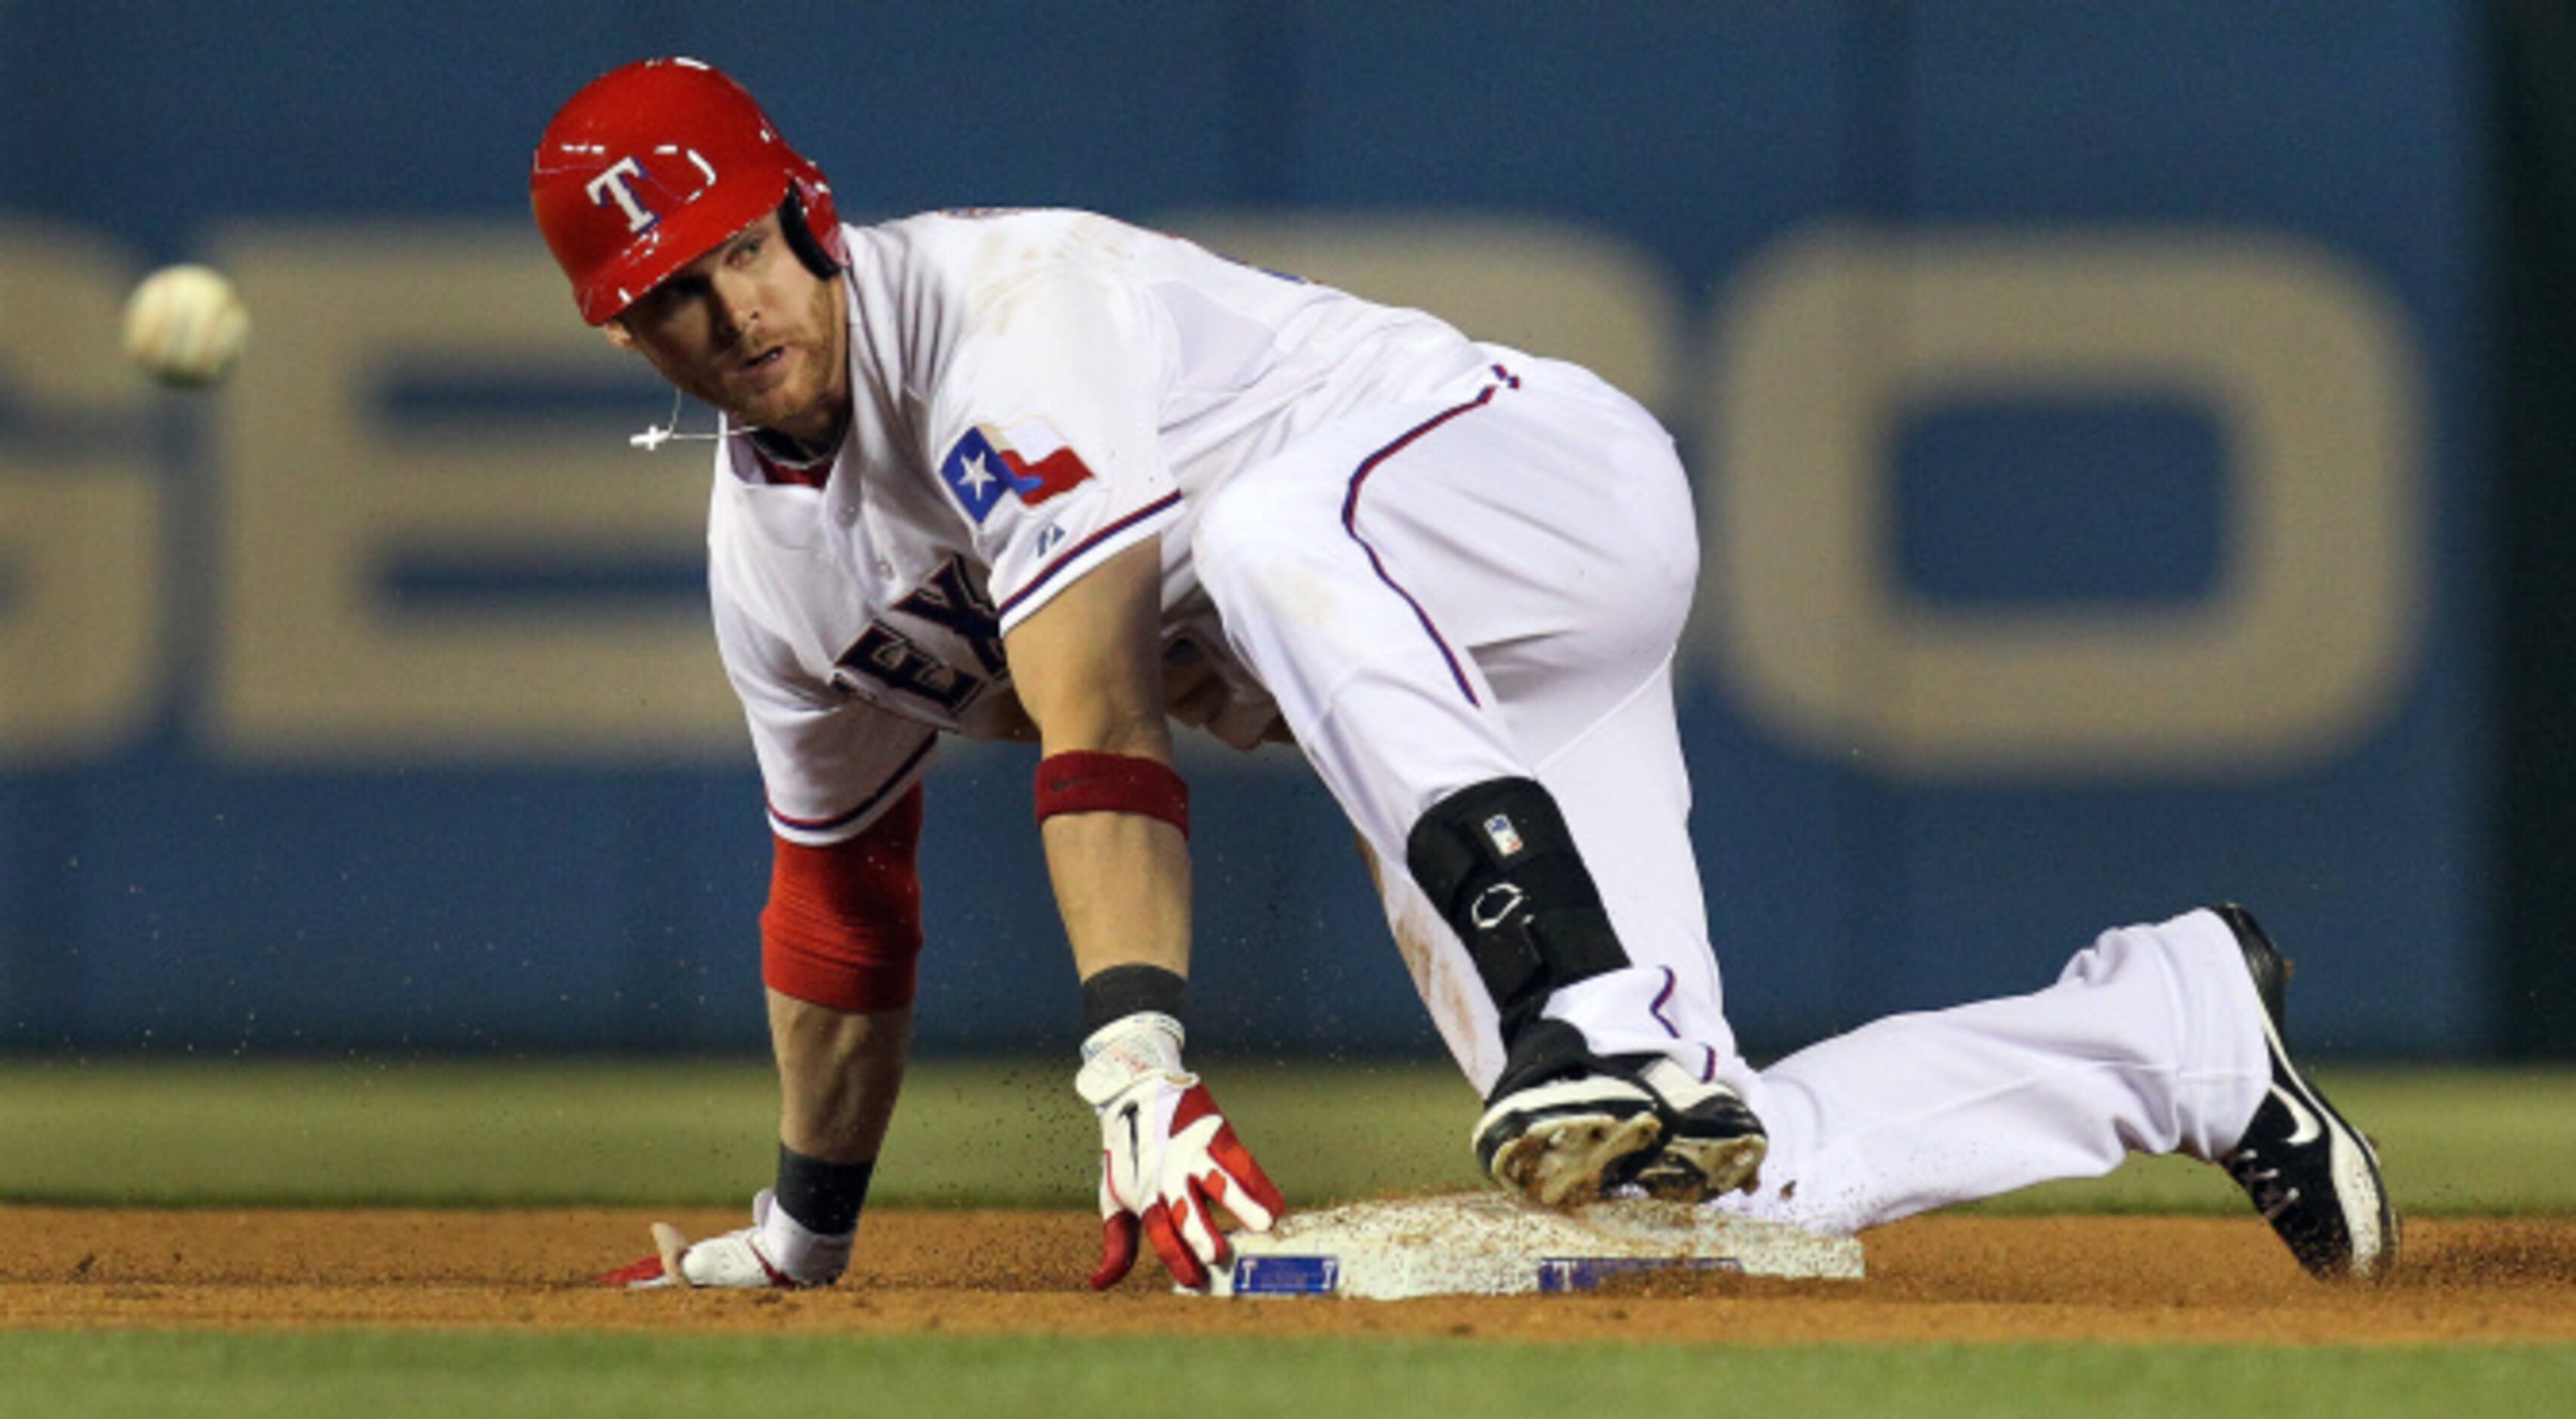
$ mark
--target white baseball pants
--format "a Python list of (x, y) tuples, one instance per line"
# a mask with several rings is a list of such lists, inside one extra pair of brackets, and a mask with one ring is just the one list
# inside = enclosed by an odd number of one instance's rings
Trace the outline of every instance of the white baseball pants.
[(1669, 666), (1697, 574), (1697, 537), (1687, 482), (1668, 437), (1645, 410), (1579, 367), (1500, 352), (1498, 367), (1435, 400), (1380, 409), (1336, 423), (1229, 481), (1201, 513), (1191, 546), (1198, 577), (1221, 613), (1230, 652), (1270, 691), (1302, 749), (1370, 847), (1395, 934), (1449, 1044), (1481, 1092), (1502, 1065), (1494, 1007), (1457, 936), (1417, 889), (1405, 865), (1407, 837), (1427, 807), (1472, 784), (1508, 777), (1535, 777), (1557, 798), (1633, 965), (1556, 993), (1546, 1012), (1578, 1026), (1599, 1054), (1668, 1053), (1702, 1077), (1747, 1079), (1725, 1019), (1685, 822), (1690, 795), (1674, 722)]
[(1510, 775), (1538, 778), (1560, 805), (1633, 964), (1555, 993), (1546, 1013), (1579, 1027), (1597, 1054), (1661, 1053), (1744, 1094), (1773, 1137), (1760, 1191), (1721, 1206), (1826, 1230), (1848, 1230), (2054, 1178), (2107, 1173), (2130, 1150), (2215, 1156), (2234, 1144), (2270, 1078), (2256, 997), (2229, 930), (2207, 912), (2105, 934), (2047, 991), (1882, 1021), (1813, 1046), (1756, 1074), (1728, 1028), (1687, 821), (1691, 798), (1672, 705), (1671, 660), (1697, 576), (1696, 522), (1686, 478), (1668, 438), (1647, 412), (1580, 367), (1498, 351), (1498, 370), (1431, 401), (1369, 412), (1324, 429), (1230, 481), (1201, 513), (1191, 547), (1198, 575), (1222, 615), (1230, 652), (1272, 693), (1297, 741), (1372, 851), (1389, 924), (1446, 1044), (1481, 1095), (1503, 1064), (1496, 1012), (1461, 942), (1405, 870), (1405, 840), (1424, 809), (1465, 786)]

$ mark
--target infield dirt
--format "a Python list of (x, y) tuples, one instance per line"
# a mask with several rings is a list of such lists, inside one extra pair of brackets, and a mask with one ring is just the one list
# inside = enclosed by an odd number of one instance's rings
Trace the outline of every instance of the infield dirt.
[(866, 1218), (859, 1262), (836, 1289), (809, 1293), (611, 1292), (587, 1279), (650, 1249), (645, 1226), (659, 1215), (698, 1235), (741, 1224), (725, 1212), (157, 1210), (0, 1207), (0, 1326), (52, 1328), (389, 1326), (783, 1333), (1282, 1334), (1716, 1343), (2075, 1341), (2295, 1344), (2492, 1342), (2576, 1339), (2576, 1220), (2421, 1220), (2408, 1224), (2399, 1274), (2383, 1286), (2327, 1286), (2303, 1275), (2257, 1219), (1924, 1217), (1867, 1234), (1869, 1278), (1856, 1282), (1785, 1282), (1705, 1275), (1669, 1276), (1574, 1296), (1374, 1302), (1315, 1299), (1219, 1301), (1170, 1293), (1148, 1261), (1119, 1289), (1093, 1295), (1082, 1284), (1097, 1245), (1097, 1218), (1072, 1212), (879, 1211)]

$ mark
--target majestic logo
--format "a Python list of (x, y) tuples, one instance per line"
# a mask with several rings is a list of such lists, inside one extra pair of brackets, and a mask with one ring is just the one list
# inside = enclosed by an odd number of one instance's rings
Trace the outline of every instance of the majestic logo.
[(2288, 1111), (2294, 1123), (2293, 1133), (2286, 1141), (2286, 1146), (2297, 1147), (2313, 1141), (2323, 1133), (2323, 1126), (2317, 1115), (2294, 1094), (2276, 1083), (2270, 1086), (2270, 1092)]
[(642, 179), (643, 173), (634, 157), (622, 158), (587, 184), (584, 189), (596, 207), (613, 201), (626, 217), (630, 233), (642, 233), (658, 223), (659, 215), (644, 205), (633, 190), (633, 184)]
[(1015, 495), (1026, 505), (1036, 507), (1094, 478), (1090, 469), (1045, 419), (1027, 419), (1003, 428), (980, 425), (968, 428), (941, 462), (941, 476), (972, 520), (980, 525), (1006, 494)]

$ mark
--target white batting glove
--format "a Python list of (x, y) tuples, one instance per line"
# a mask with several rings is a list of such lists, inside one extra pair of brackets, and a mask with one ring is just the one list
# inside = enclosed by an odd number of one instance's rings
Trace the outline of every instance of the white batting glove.
[(1133, 1267), (1141, 1231), (1180, 1285), (1202, 1290), (1210, 1283), (1209, 1267), (1226, 1263), (1231, 1250), (1213, 1215), (1220, 1206), (1251, 1231), (1268, 1232), (1286, 1206), (1279, 1191), (1243, 1146), (1200, 1079), (1181, 1068), (1182, 1027), (1167, 1015), (1141, 1011), (1106, 1026), (1085, 1041), (1075, 1090), (1094, 1107), (1103, 1128), (1103, 1170), (1098, 1194), (1105, 1232), (1102, 1261), (1089, 1282), (1095, 1290), (1115, 1285)]

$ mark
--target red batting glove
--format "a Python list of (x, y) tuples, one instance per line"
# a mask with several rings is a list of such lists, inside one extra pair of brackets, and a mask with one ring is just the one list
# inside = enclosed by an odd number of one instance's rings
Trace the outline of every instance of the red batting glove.
[(1232, 1251), (1214, 1215), (1220, 1207), (1251, 1231), (1269, 1231), (1286, 1206), (1279, 1191), (1244, 1147), (1200, 1080), (1180, 1068), (1181, 1027), (1168, 1017), (1146, 1011), (1111, 1024), (1085, 1042), (1086, 1064), (1076, 1080), (1077, 1091), (1095, 1108), (1103, 1128), (1103, 1166), (1098, 1196), (1105, 1229), (1102, 1261), (1089, 1283), (1103, 1290), (1124, 1278), (1136, 1260), (1140, 1232), (1181, 1286), (1202, 1290), (1210, 1283), (1209, 1267), (1226, 1264)]

